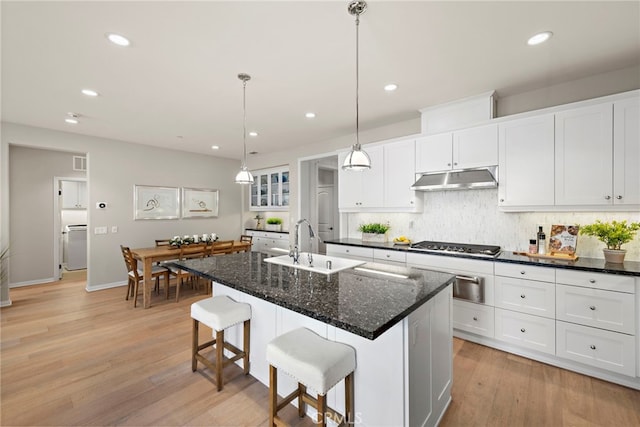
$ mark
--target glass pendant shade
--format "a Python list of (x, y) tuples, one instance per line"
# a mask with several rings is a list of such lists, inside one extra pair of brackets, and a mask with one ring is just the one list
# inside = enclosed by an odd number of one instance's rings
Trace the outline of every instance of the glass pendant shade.
[(371, 162), (370, 158), (366, 152), (362, 150), (358, 143), (354, 145), (351, 150), (347, 156), (342, 166), (342, 170), (361, 171), (366, 170), (371, 168)]
[(247, 170), (246, 166), (244, 166), (241, 170), (236, 176), (235, 179), (235, 183), (240, 184), (251, 184), (255, 181), (251, 173)]

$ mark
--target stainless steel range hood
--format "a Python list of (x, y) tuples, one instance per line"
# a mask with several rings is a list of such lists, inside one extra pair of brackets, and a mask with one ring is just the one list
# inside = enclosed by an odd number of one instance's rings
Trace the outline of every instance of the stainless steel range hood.
[(416, 174), (417, 181), (410, 187), (414, 190), (429, 191), (464, 190), (494, 188), (498, 186), (497, 177), (497, 166), (458, 170), (454, 170), (443, 172), (426, 173)]

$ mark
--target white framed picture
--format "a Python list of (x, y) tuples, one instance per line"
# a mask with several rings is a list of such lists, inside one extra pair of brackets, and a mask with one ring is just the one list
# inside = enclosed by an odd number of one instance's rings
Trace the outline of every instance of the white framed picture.
[(182, 188), (182, 218), (193, 218), (218, 217), (219, 190), (215, 189)]
[(180, 215), (180, 195), (179, 188), (169, 187), (154, 186), (134, 185), (134, 220), (165, 219), (178, 219)]

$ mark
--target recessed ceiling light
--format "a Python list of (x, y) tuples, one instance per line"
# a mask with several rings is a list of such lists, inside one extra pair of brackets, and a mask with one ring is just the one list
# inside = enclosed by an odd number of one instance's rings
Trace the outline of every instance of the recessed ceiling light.
[(307, 112), (305, 115), (306, 118), (315, 118), (316, 116), (316, 114), (312, 112)]
[(82, 89), (81, 91), (84, 95), (92, 97), (97, 97), (99, 93), (91, 89)]
[(249, 136), (254, 137), (258, 136), (258, 133), (254, 131), (252, 131), (248, 133)]
[(125, 37), (121, 35), (114, 33), (107, 33), (106, 36), (110, 42), (111, 42), (119, 46), (123, 46), (125, 47), (130, 45), (130, 41)]
[(392, 83), (384, 86), (384, 90), (389, 92), (394, 91), (398, 88), (398, 85), (393, 83)]
[(527, 44), (530, 45), (537, 45), (542, 43), (548, 40), (553, 34), (553, 33), (549, 31), (545, 31), (534, 35), (528, 39)]
[(78, 120), (73, 118), (66, 118), (65, 121), (66, 123), (71, 124), (78, 124)]
[(212, 144), (211, 149), (216, 150), (218, 150), (220, 147), (217, 145), (213, 145)]

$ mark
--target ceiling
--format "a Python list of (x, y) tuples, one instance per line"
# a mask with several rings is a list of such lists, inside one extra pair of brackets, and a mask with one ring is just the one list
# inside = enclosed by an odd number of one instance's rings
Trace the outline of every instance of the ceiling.
[[(281, 1), (117, 2), (85, 1), (19, 2), (2, 1), (2, 121), (238, 159), (242, 157), (242, 84), (236, 74), (243, 72), (253, 76), (247, 84), (247, 129), (258, 131), (258, 137), (247, 137), (248, 151), (269, 152), (320, 142), (355, 131), (355, 23), (346, 10), (347, 1)], [(418, 117), (418, 109), (478, 94), (495, 89), (500, 97), (640, 64), (640, 10), (638, 1), (498, 2), (372, 1), (360, 20), (360, 130)], [(546, 44), (531, 47), (526, 44), (527, 37), (547, 29), (555, 34)], [(118, 47), (106, 41), (107, 32), (121, 33), (133, 41), (130, 47)], [(68, 112), (78, 113), (80, 122), (74, 126), (63, 122)], [(83, 88), (95, 89), (100, 95), (93, 99), (80, 93)], [(384, 92), (383, 86), (392, 81), (400, 86), (394, 93)], [(318, 116), (309, 120), (303, 115), (312, 110)]]

